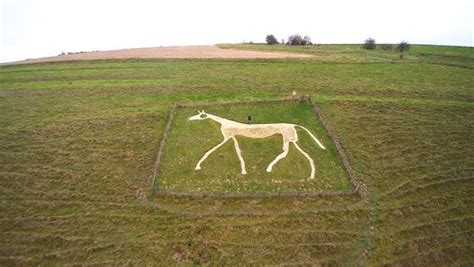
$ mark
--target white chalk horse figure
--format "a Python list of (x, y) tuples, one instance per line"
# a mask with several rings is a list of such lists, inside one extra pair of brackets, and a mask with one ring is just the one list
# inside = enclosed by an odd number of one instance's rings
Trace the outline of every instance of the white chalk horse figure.
[(285, 123), (263, 124), (245, 124), (223, 118), (207, 113), (203, 111), (198, 111), (198, 114), (188, 118), (188, 121), (210, 119), (215, 121), (221, 125), (221, 130), (224, 140), (206, 152), (198, 162), (195, 169), (200, 171), (202, 162), (211, 154), (230, 139), (234, 140), (234, 146), (241, 165), (241, 173), (246, 174), (245, 162), (241, 154), (241, 150), (237, 141), (236, 136), (241, 136), (255, 138), (265, 138), (277, 134), (281, 134), (283, 139), (283, 152), (276, 157), (268, 166), (266, 170), (267, 172), (271, 172), (273, 167), (277, 162), (286, 157), (289, 151), (289, 144), (293, 143), (297, 150), (307, 158), (311, 166), (311, 170), (310, 179), (314, 179), (315, 173), (315, 168), (313, 159), (297, 144), (298, 138), (296, 127), (304, 129), (315, 141), (321, 149), (326, 149), (321, 143), (309, 130), (302, 126), (294, 124)]

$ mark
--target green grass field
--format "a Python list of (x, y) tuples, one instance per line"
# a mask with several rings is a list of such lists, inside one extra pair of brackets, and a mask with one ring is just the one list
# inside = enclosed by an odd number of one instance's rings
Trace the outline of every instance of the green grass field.
[[(184, 264), (243, 265), (284, 264), (307, 265), (472, 265), (474, 261), (474, 162), (474, 93), (473, 48), (414, 46), (403, 61), (380, 55), (382, 51), (374, 51), (366, 61), (368, 52), (353, 46), (349, 57), (336, 45), (322, 45), (310, 49), (325, 49), (327, 56), (308, 60), (125, 60), (70, 62), (0, 67), (0, 243), (0, 265), (58, 265), (73, 264), (106, 265), (170, 265), (179, 262)], [(195, 103), (277, 98), (290, 95), (294, 89), (300, 95), (309, 94), (330, 121), (358, 177), (367, 187), (367, 199), (354, 195), (327, 195), (315, 197), (177, 197), (153, 195), (149, 178), (169, 113), (175, 102)], [(278, 49), (274, 47), (256, 46), (245, 49)], [(187, 116), (184, 109), (177, 116)]]
[[(299, 46), (255, 44), (221, 44), (217, 46), (222, 48), (260, 51), (300, 53), (312, 55), (317, 61), (332, 63), (336, 62), (347, 63), (351, 62), (358, 63), (374, 63), (378, 62), (393, 63), (405, 63), (409, 62), (416, 63), (428, 63), (474, 69), (474, 55), (472, 48), (466, 47), (444, 46), (416, 45), (411, 45), (409, 50), (403, 53), (403, 59), (400, 59), (400, 53), (394, 50), (384, 51), (379, 44), (374, 50), (367, 50), (361, 49), (361, 44), (345, 44), (323, 45)], [(393, 49), (397, 46), (393, 44)]]
[[(330, 139), (308, 103), (283, 103), (273, 102), (257, 104), (230, 104), (215, 106), (184, 108), (179, 108), (169, 135), (168, 144), (163, 155), (163, 159), (158, 172), (157, 185), (160, 190), (175, 192), (251, 193), (278, 192), (298, 192), (307, 193), (350, 190), (351, 186)], [(214, 153), (204, 162), (200, 171), (193, 170), (196, 164), (206, 151), (221, 142), (223, 138), (221, 133), (219, 124), (211, 120), (195, 121), (186, 121), (189, 117), (197, 114), (196, 109), (203, 109), (207, 112), (221, 117), (245, 123), (248, 115), (252, 115), (252, 123), (291, 123), (302, 125), (312, 131), (322, 143), (326, 145), (327, 150), (320, 149), (307, 133), (302, 130), (297, 130), (300, 146), (315, 160), (316, 170), (316, 178), (311, 180), (306, 179), (310, 176), (310, 166), (306, 158), (291, 144), (288, 156), (276, 164), (272, 173), (266, 173), (267, 165), (282, 151), (282, 139), (281, 134), (262, 139), (237, 137), (246, 165), (248, 175), (241, 175), (240, 164), (231, 139)]]

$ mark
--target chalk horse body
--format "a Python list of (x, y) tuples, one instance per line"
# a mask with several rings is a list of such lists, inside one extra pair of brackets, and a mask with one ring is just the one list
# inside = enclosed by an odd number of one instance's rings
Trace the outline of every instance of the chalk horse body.
[(241, 136), (253, 138), (265, 138), (277, 134), (281, 134), (283, 139), (283, 152), (276, 157), (268, 166), (266, 170), (267, 172), (271, 172), (273, 167), (277, 162), (286, 157), (289, 151), (289, 144), (293, 143), (296, 148), (310, 163), (311, 169), (310, 179), (314, 179), (315, 173), (315, 168), (313, 159), (297, 144), (298, 138), (296, 127), (302, 128), (304, 130), (311, 136), (321, 149), (325, 149), (321, 142), (307, 129), (304, 127), (299, 125), (286, 123), (262, 124), (245, 124), (219, 117), (215, 115), (209, 114), (203, 111), (198, 111), (198, 114), (188, 118), (188, 120), (199, 120), (210, 119), (215, 121), (221, 125), (221, 132), (223, 136), (224, 140), (206, 152), (198, 162), (195, 169), (200, 171), (202, 162), (211, 154), (230, 139), (233, 140), (235, 149), (240, 162), (242, 174), (247, 174), (244, 160), (241, 154), (241, 150), (237, 141), (236, 136)]

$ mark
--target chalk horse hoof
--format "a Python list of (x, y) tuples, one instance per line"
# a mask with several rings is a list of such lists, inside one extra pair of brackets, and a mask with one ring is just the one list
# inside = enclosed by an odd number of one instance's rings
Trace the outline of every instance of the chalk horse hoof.
[(196, 165), (195, 170), (201, 170), (201, 167), (199, 166), (197, 166)]

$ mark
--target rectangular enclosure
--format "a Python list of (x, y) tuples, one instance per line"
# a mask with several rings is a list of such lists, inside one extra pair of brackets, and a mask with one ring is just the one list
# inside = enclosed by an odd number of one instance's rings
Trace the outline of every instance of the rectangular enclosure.
[[(183, 193), (314, 193), (346, 191), (353, 189), (346, 172), (326, 131), (308, 102), (281, 101), (280, 102), (245, 103), (177, 108), (157, 174), (155, 185), (160, 192)], [(325, 146), (326, 150), (321, 149), (309, 133), (299, 127), (295, 127), (298, 138), (298, 144), (302, 151), (314, 160), (315, 170), (315, 179), (310, 179), (311, 168), (309, 159), (292, 143), (289, 144), (289, 153), (275, 164), (271, 172), (267, 172), (267, 167), (283, 150), (283, 139), (281, 134), (275, 134), (265, 138), (250, 138), (237, 135), (236, 139), (241, 150), (241, 154), (245, 163), (247, 174), (241, 174), (241, 166), (235, 147), (234, 140), (230, 139), (212, 153), (202, 162), (200, 170), (195, 170), (196, 165), (207, 152), (224, 140), (221, 130), (221, 124), (210, 118), (189, 121), (188, 118), (199, 114), (197, 110), (223, 118), (247, 124), (250, 115), (252, 125), (259, 124), (287, 123), (304, 126)]]

